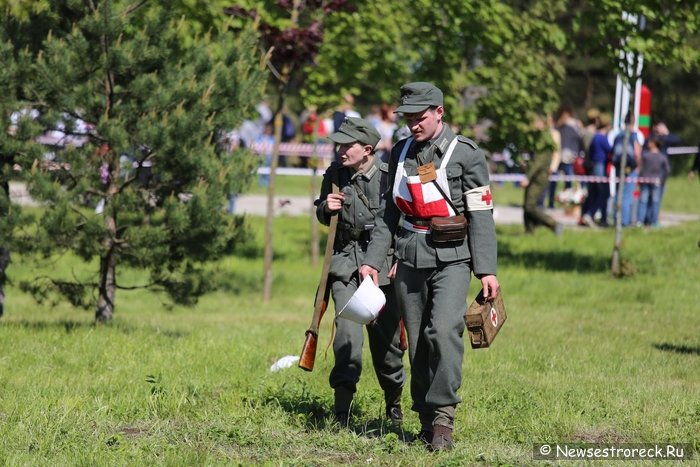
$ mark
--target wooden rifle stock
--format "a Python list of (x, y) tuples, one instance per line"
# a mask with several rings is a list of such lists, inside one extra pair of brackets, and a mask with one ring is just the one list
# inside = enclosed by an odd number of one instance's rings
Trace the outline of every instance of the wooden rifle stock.
[[(315, 299), (314, 308), (314, 312), (310, 326), (306, 332), (306, 339), (300, 357), (298, 366), (304, 370), (309, 371), (313, 371), (316, 355), (318, 335), (320, 323), (328, 304), (330, 293), (330, 284), (329, 277), (330, 267), (339, 216), (336, 213), (331, 216), (321, 276)], [(335, 193), (339, 192), (337, 180), (337, 171), (332, 172), (332, 192)]]
[[(298, 366), (307, 371), (312, 371), (314, 367), (317, 347), (318, 333), (320, 322), (327, 308), (330, 289), (330, 282), (326, 281), (325, 291), (323, 294), (322, 302), (320, 305), (320, 312), (318, 316), (318, 320), (316, 323), (316, 311), (310, 327), (306, 332), (306, 338), (302, 350)], [(319, 289), (317, 292), (317, 301), (321, 290), (319, 285)]]
[(408, 348), (408, 344), (406, 331), (405, 326), (403, 319), (401, 319), (399, 323), (400, 327), (400, 336), (399, 349), (405, 352)]

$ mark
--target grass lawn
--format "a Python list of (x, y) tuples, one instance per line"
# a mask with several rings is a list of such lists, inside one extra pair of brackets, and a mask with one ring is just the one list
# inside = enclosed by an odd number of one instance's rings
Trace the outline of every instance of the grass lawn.
[[(0, 465), (224, 465), (241, 464), (516, 465), (533, 465), (533, 442), (688, 443), (700, 450), (700, 330), (698, 267), (700, 256), (700, 222), (658, 230), (629, 229), (624, 234), (623, 258), (636, 273), (616, 281), (608, 273), (614, 232), (567, 231), (559, 239), (543, 230), (525, 237), (520, 226), (499, 227), (499, 273), (509, 317), (492, 349), (466, 352), (455, 434), (456, 448), (448, 453), (431, 454), (410, 440), (420, 427), (407, 390), (403, 397), (406, 419), (401, 427), (383, 422), (383, 400), (365, 348), (365, 368), (356, 399), (352, 430), (339, 429), (331, 423), (332, 394), (327, 382), (333, 355), (323, 356), (330, 333), (330, 313), (323, 322), (315, 371), (307, 373), (293, 367), (272, 374), (270, 365), (285, 355), (298, 355), (311, 318), (312, 304), (320, 267), (307, 264), (308, 219), (280, 217), (275, 220), (274, 299), (262, 304), (262, 218), (249, 219), (256, 236), (234, 256), (219, 263), (221, 288), (191, 309), (167, 306), (160, 297), (139, 291), (119, 291), (114, 325), (93, 327), (93, 311), (76, 310), (66, 305), (38, 305), (15, 285), (37, 274), (73, 273), (82, 266), (73, 261), (39, 271), (17, 256), (8, 271), (14, 283), (7, 288), (6, 314), (0, 323)], [(683, 185), (679, 179), (668, 185), (666, 204), (687, 212), (700, 212), (697, 201), (672, 199), (697, 194), (699, 184)], [(142, 273), (121, 270), (124, 281)], [(478, 291), (472, 280), (470, 297)]]

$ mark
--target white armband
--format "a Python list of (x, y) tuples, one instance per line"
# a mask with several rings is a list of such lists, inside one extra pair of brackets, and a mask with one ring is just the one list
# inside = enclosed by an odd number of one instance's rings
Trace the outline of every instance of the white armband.
[(493, 209), (493, 201), (489, 185), (485, 186), (482, 186), (469, 190), (465, 192), (467, 208), (467, 211), (477, 211)]

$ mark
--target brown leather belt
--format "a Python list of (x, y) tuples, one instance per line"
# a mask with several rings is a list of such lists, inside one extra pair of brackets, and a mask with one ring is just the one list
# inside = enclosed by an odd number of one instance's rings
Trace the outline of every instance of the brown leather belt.
[(408, 222), (416, 226), (425, 227), (430, 227), (431, 223), (430, 219), (416, 218), (417, 217), (407, 216), (406, 215), (405, 220)]

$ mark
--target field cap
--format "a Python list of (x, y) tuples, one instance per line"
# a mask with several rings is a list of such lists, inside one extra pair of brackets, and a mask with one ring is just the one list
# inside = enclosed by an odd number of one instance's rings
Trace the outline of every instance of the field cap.
[(337, 132), (330, 134), (327, 139), (339, 144), (348, 144), (358, 142), (371, 145), (374, 148), (381, 138), (380, 134), (371, 123), (364, 119), (355, 117), (346, 117)]
[(368, 274), (348, 302), (338, 314), (338, 318), (343, 318), (364, 325), (368, 324), (375, 320), (383, 309), (386, 302), (386, 298), (383, 291), (375, 285), (372, 278)]
[(423, 82), (413, 82), (401, 86), (400, 91), (400, 96), (401, 105), (394, 111), (404, 113), (416, 113), (421, 112), (432, 106), (443, 106), (443, 95), (442, 91), (431, 83)]

